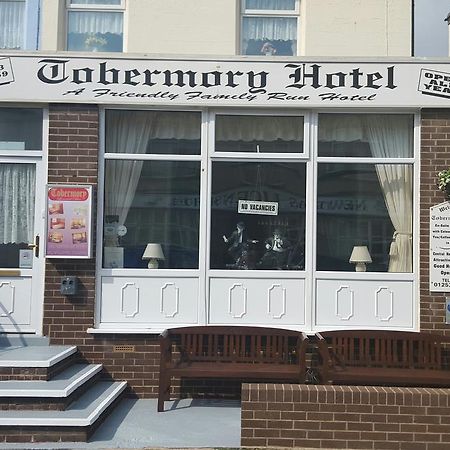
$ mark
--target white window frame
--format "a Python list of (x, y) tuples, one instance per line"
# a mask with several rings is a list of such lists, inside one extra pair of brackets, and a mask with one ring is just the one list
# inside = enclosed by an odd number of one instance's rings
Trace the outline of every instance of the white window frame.
[[(235, 110), (214, 110), (210, 111), (209, 129), (208, 136), (208, 149), (211, 157), (217, 159), (228, 159), (233, 158), (255, 160), (266, 160), (279, 159), (296, 160), (309, 159), (310, 154), (308, 144), (310, 141), (310, 113), (303, 111), (295, 111), (270, 109), (270, 111), (246, 110), (241, 111)], [(289, 117), (303, 117), (303, 152), (293, 153), (272, 153), (266, 152), (262, 153), (248, 152), (224, 152), (215, 150), (215, 130), (216, 116), (223, 115), (230, 116), (235, 115), (242, 116), (246, 115), (255, 117), (258, 116), (267, 116), (271, 117), (278, 116)]]
[(300, 0), (295, 0), (295, 8), (292, 10), (275, 10), (253, 9), (249, 9), (245, 8), (246, 0), (241, 0), (241, 10), (240, 29), (240, 33), (239, 48), (240, 54), (243, 54), (243, 44), (242, 40), (243, 32), (243, 23), (245, 17), (253, 17), (257, 18), (261, 17), (266, 18), (297, 18), (297, 34), (296, 55), (293, 56), (299, 56), (299, 38), (300, 8)]
[(69, 13), (72, 12), (122, 12), (122, 35), (122, 53), (126, 53), (126, 41), (125, 37), (127, 36), (126, 29), (126, 0), (120, 0), (120, 5), (89, 4), (74, 4), (76, 5), (70, 3), (71, 0), (66, 0), (66, 13), (65, 48), (68, 49), (68, 35)]

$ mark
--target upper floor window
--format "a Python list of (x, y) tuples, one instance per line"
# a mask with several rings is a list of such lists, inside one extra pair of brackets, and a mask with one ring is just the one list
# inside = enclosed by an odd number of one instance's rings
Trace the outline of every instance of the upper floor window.
[(0, 0), (0, 49), (25, 50), (34, 50), (38, 49), (38, 33), (39, 11), (39, 0)]
[(125, 5), (125, 0), (68, 0), (67, 50), (82, 51), (123, 52), (123, 13)]
[(241, 46), (241, 53), (245, 55), (274, 56), (291, 56), (297, 54), (297, 40), (298, 26), (299, 0), (243, 0)]

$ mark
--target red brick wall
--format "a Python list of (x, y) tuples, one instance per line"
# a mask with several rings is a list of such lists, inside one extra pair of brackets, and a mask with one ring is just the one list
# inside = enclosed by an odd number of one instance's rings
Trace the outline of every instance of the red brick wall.
[(429, 208), (446, 200), (444, 193), (437, 188), (437, 172), (450, 167), (450, 110), (422, 110), (421, 139), (421, 161), (420, 212), (420, 330), (435, 331), (450, 335), (450, 326), (445, 324), (445, 296), (450, 293), (429, 293)]
[(446, 450), (450, 448), (450, 389), (400, 388), (341, 386), (284, 385), (266, 384), (244, 384), (242, 392), (241, 445), (248, 447), (295, 447), (351, 449), (426, 450)]

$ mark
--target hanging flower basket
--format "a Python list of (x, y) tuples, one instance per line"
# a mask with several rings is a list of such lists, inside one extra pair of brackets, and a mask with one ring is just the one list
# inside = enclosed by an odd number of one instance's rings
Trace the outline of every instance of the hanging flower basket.
[(442, 171), (438, 172), (438, 188), (445, 193), (446, 197), (450, 200), (450, 169), (447, 169)]

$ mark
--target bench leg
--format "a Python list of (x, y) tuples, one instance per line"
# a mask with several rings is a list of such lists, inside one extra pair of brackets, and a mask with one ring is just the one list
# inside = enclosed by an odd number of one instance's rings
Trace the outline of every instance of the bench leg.
[(170, 376), (168, 377), (162, 374), (160, 374), (159, 384), (158, 395), (158, 402), (157, 411), (160, 412), (164, 411), (164, 401), (166, 400), (170, 400), (170, 389), (171, 385)]

